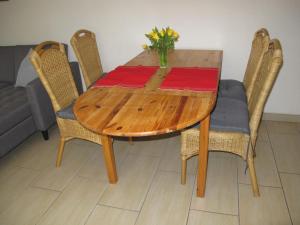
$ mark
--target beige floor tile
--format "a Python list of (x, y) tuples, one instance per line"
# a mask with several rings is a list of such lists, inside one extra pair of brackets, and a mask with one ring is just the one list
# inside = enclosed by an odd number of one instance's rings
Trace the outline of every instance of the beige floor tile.
[(56, 153), (57, 153), (58, 145), (59, 142), (57, 138), (51, 138), (51, 139), (47, 141), (43, 140), (43, 139), (39, 133), (37, 133), (27, 141), (25, 142), (15, 150), (15, 160), (14, 164), (21, 167), (38, 170), (42, 170), (52, 165), (55, 165)]
[[(278, 187), (281, 187), (280, 179), (279, 178), (275, 161), (272, 150), (269, 143), (267, 142), (258, 141), (256, 145), (256, 150), (255, 165), (257, 177), (259, 185)], [(239, 183), (250, 184), (250, 178), (249, 171), (248, 169), (246, 174), (244, 173), (246, 164), (244, 160), (240, 159), (238, 165), (239, 163)]]
[(96, 206), (96, 207), (86, 223), (86, 225), (101, 225), (99, 224), (108, 225), (134, 225), (137, 217), (138, 216), (138, 212), (130, 211), (114, 208), (102, 206)]
[(300, 131), (300, 123), (297, 123), (297, 127), (299, 133)]
[(83, 146), (71, 140), (66, 144), (61, 167), (56, 168), (54, 164), (50, 166), (41, 172), (40, 176), (37, 178), (33, 184), (34, 186), (39, 187), (46, 188), (59, 191), (62, 191), (75, 175), (78, 171), (85, 163), (91, 156), (94, 152), (94, 149), (87, 146)]
[(241, 157), (240, 156), (229, 152), (215, 151), (209, 151), (209, 157), (212, 158), (225, 158), (232, 159), (236, 161), (241, 159)]
[(25, 188), (29, 186), (32, 182), (38, 175), (39, 173), (35, 171), (23, 168), (18, 168), (17, 170), (10, 174), (10, 176), (4, 177), (4, 178), (0, 180), (0, 214), (4, 210), (23, 192)]
[[(160, 147), (163, 152), (162, 158), (159, 166), (159, 170), (164, 171), (171, 171), (179, 173), (181, 173), (181, 165), (180, 144), (180, 136), (177, 136), (170, 138), (166, 144), (164, 144)], [(187, 174), (194, 174), (196, 173), (197, 161), (198, 157), (191, 157), (187, 162)]]
[(300, 135), (292, 134), (286, 135), (288, 134), (270, 134), (270, 138), (271, 144), (273, 149), (276, 162), (279, 172), (296, 173), (300, 174), (300, 152), (299, 148), (300, 144)]
[(131, 146), (128, 142), (128, 147), (129, 153), (134, 154), (140, 154), (150, 156), (154, 156), (159, 157), (164, 154), (165, 148), (167, 146), (170, 139), (171, 138), (165, 137), (157, 137), (153, 136), (155, 137), (147, 137), (135, 138), (133, 139), (133, 143)]
[(266, 121), (262, 121), (258, 130), (258, 135), (257, 140), (260, 141), (269, 142), (268, 132), (267, 127), (267, 123)]
[[(102, 148), (100, 149), (99, 145), (95, 144), (95, 150), (91, 157), (79, 171), (78, 174), (80, 176), (92, 179), (95, 179), (108, 181), (106, 167), (105, 168), (105, 163), (103, 157), (103, 153)], [(128, 153), (128, 149), (123, 145), (125, 144), (121, 142), (115, 141), (114, 144), (114, 149), (115, 157), (116, 161), (117, 171), (119, 171), (123, 161), (127, 155)], [(125, 143), (127, 146), (128, 144), (129, 143)]]
[(191, 210), (189, 214), (188, 224), (186, 225), (239, 225), (238, 217), (236, 216), (221, 214), (212, 213), (206, 212), (201, 211)]
[(13, 164), (10, 155), (8, 155), (0, 159), (0, 181), (4, 181), (7, 177), (9, 177), (19, 169), (21, 169)]
[(119, 180), (118, 180), (117, 184), (110, 184), (100, 199), (99, 204), (120, 208), (132, 210), (140, 210), (141, 207), (154, 175), (157, 169), (159, 161), (159, 158), (150, 156), (146, 156), (137, 154), (129, 154), (125, 159), (118, 173)]
[(38, 220), (46, 211), (52, 203), (58, 196), (60, 194), (59, 192), (29, 187), (24, 190), (0, 215), (0, 225), (31, 225), (35, 224)]
[(225, 158), (220, 157), (213, 158), (209, 157), (208, 166), (207, 176), (205, 197), (203, 198), (196, 197), (195, 188), (192, 200), (191, 209), (209, 211), (209, 212), (226, 213), (224, 214), (238, 215), (238, 198), (237, 175), (237, 163), (235, 159)]
[(189, 211), (190, 202), (192, 194), (194, 180), (193, 176), (190, 176), (186, 185), (180, 185), (180, 176), (178, 173), (170, 172), (158, 172), (155, 177), (141, 211), (137, 221), (136, 225), (154, 225), (158, 224), (163, 225), (181, 225), (186, 224), (187, 218)]
[(289, 210), (293, 223), (293, 225), (300, 225), (300, 175), (290, 174), (280, 174), (283, 187)]
[(104, 190), (107, 186), (106, 182), (95, 181), (85, 178), (79, 177), (75, 177), (72, 181), (66, 188), (63, 192), (56, 200), (49, 209), (40, 220), (38, 223), (40, 225), (83, 225), (94, 208), (100, 196)]
[(258, 225), (262, 224), (283, 225), (291, 225), (290, 216), (289, 218), (288, 210), (285, 203), (283, 192), (281, 188), (264, 187), (260, 187), (260, 197), (253, 197), (251, 186), (249, 185), (239, 184), (239, 194), (240, 216), (240, 225)]
[(299, 132), (297, 125), (297, 123), (286, 122), (272, 121), (266, 121), (268, 132), (274, 134), (295, 134)]

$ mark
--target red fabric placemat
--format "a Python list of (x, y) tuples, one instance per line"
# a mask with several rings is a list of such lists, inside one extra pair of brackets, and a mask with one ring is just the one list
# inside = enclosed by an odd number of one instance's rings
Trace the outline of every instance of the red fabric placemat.
[(157, 71), (158, 67), (152, 66), (120, 66), (118, 67), (112, 71), (106, 74), (106, 76), (97, 80), (93, 87), (109, 87), (113, 86), (132, 87), (137, 87), (135, 88), (143, 87), (154, 73)]
[(218, 75), (219, 71), (218, 68), (177, 68), (173, 67), (167, 75), (160, 87), (160, 89), (173, 89), (182, 90), (203, 91), (216, 91), (218, 84)]

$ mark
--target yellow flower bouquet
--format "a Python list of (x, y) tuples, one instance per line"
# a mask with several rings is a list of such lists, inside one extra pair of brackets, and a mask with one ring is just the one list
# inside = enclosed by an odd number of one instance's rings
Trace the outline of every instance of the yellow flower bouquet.
[(168, 50), (170, 49), (174, 49), (175, 45), (175, 43), (179, 38), (179, 34), (175, 31), (169, 27), (164, 28), (160, 30), (158, 30), (156, 26), (150, 33), (144, 35), (150, 40), (151, 45), (144, 44), (143, 47), (145, 49), (152, 49), (157, 51), (159, 55), (160, 63), (160, 67), (162, 68), (166, 68), (167, 66), (167, 58)]

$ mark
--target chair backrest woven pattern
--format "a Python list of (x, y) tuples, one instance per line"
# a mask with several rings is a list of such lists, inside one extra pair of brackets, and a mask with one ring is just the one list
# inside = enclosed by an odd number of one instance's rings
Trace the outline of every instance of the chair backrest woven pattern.
[(45, 88), (48, 93), (51, 100), (55, 112), (60, 110), (71, 104), (78, 96), (78, 92), (74, 81), (70, 67), (63, 45), (56, 42), (48, 41), (49, 42), (44, 42), (37, 46), (32, 52), (30, 57), (31, 61), (35, 68)]
[(268, 31), (266, 29), (262, 28), (255, 33), (254, 38), (252, 42), (252, 45), (250, 55), (246, 69), (243, 82), (246, 91), (247, 99), (251, 98), (251, 97), (253, 90), (254, 83), (258, 73), (264, 53), (265, 52), (267, 51), (269, 43), (270, 40)]
[(88, 87), (94, 83), (97, 79), (99, 79), (103, 72), (102, 68), (98, 49), (95, 35), (93, 32), (86, 30), (80, 30), (75, 33), (71, 39), (71, 44), (74, 50), (76, 56), (79, 62), (83, 75), (86, 86), (87, 87)]
[(253, 87), (253, 91), (248, 103), (250, 122), (249, 122), (251, 133), (252, 144), (256, 144), (257, 132), (258, 128), (261, 120), (265, 104), (271, 91), (277, 77), (280, 69), (283, 63), (283, 58), (282, 51), (280, 43), (276, 38), (269, 43), (268, 49), (265, 53), (263, 57), (261, 66), (256, 78), (256, 80)]

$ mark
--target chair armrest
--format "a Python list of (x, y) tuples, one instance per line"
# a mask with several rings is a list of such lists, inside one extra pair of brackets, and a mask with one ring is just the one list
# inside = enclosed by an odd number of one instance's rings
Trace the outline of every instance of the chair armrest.
[(51, 101), (39, 78), (34, 79), (34, 80), (27, 84), (26, 89), (28, 99), (33, 117), (36, 127), (38, 130), (43, 131), (47, 130), (55, 121), (56, 120), (54, 111), (52, 105)]
[(83, 93), (83, 89), (81, 75), (78, 63), (76, 62), (69, 62), (70, 66), (74, 79), (79, 95)]

